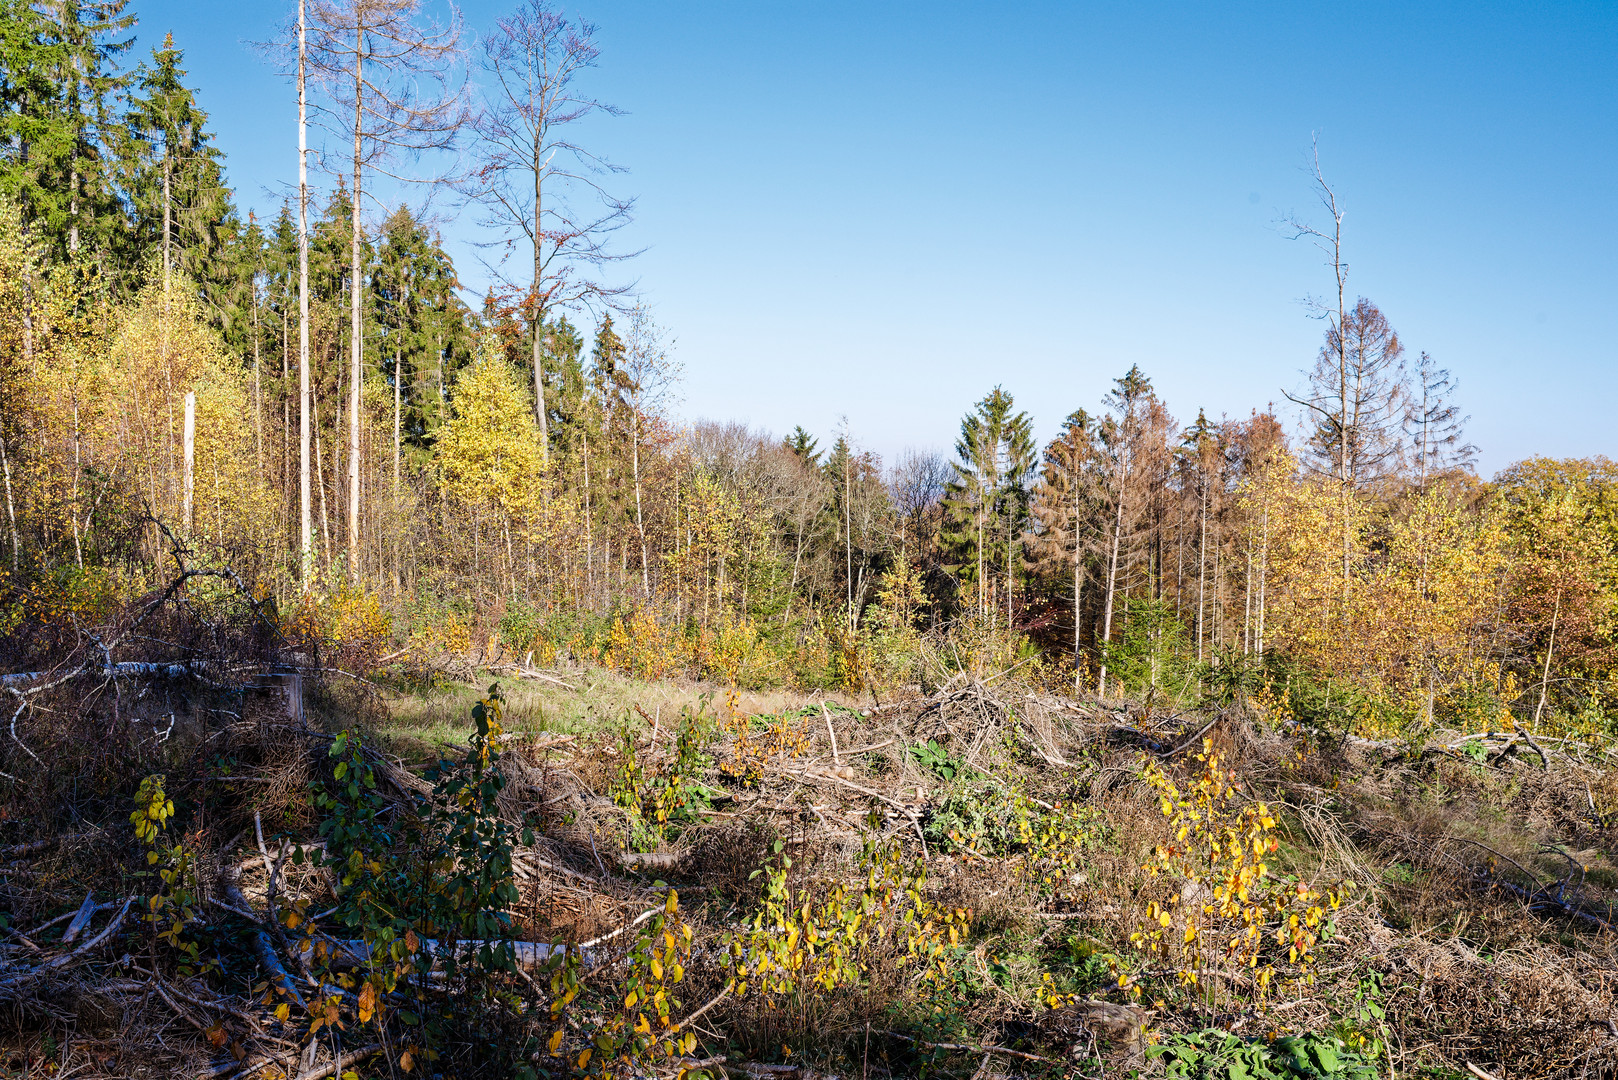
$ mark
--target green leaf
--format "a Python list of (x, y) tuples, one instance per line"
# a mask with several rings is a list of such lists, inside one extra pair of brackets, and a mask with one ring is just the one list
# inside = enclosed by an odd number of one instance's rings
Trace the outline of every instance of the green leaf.
[(1332, 1074), (1340, 1071), (1342, 1067), (1334, 1047), (1328, 1043), (1322, 1042), (1312, 1042), (1309, 1048), (1311, 1056), (1321, 1072)]

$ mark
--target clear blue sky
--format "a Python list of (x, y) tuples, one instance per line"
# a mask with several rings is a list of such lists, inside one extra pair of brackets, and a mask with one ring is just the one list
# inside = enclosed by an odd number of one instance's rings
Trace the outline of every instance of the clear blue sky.
[[(1312, 132), (1318, 132), (1325, 169), (1344, 202), (1352, 289), (1382, 305), (1413, 355), (1424, 348), (1457, 373), (1484, 474), (1527, 455), (1618, 454), (1612, 413), (1618, 402), (1618, 4), (1565, 3), (683, 3), (592, 0), (572, 9), (599, 24), (603, 54), (590, 88), (628, 114), (590, 127), (583, 137), (632, 170), (620, 183), (640, 204), (625, 244), (648, 249), (629, 272), (676, 339), (685, 368), (683, 415), (746, 420), (781, 433), (799, 422), (824, 438), (845, 414), (858, 441), (886, 455), (908, 446), (948, 449), (963, 411), (1000, 382), (1049, 434), (1072, 408), (1094, 408), (1114, 377), (1138, 362), (1179, 417), (1244, 415), (1300, 385), (1323, 331), (1298, 301), (1332, 283), (1318, 253), (1277, 226), (1282, 214), (1317, 212), (1305, 166)], [(172, 29), (217, 130), (240, 201), (267, 212), (295, 178), (295, 96), (247, 42), (267, 37), (293, 5), (133, 0), (143, 53)], [(506, 4), (469, 0), (462, 9), (469, 30), (485, 29)], [(468, 280), (481, 279), (469, 248), (456, 252)], [(464, 218), (447, 229), (455, 242), (473, 238)]]

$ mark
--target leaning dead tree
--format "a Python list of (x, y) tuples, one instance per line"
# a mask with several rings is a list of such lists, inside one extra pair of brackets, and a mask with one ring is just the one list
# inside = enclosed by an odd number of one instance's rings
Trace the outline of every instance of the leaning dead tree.
[(441, 24), (422, 18), (420, 0), (317, 0), (313, 4), (309, 54), (310, 69), (326, 88), (330, 99), (326, 114), (352, 140), (352, 192), (350, 254), (350, 371), (347, 556), (349, 573), (356, 573), (359, 554), (361, 410), (363, 347), (363, 203), (365, 174), (370, 171), (411, 183), (435, 183), (444, 178), (422, 179), (388, 171), (389, 161), (451, 148), (467, 117), (462, 82), (456, 81), (461, 42), (459, 20)]
[(610, 285), (594, 275), (607, 265), (638, 253), (613, 251), (608, 245), (611, 234), (629, 222), (634, 202), (611, 195), (601, 181), (624, 169), (570, 139), (571, 126), (593, 114), (618, 115), (621, 110), (586, 94), (577, 82), (599, 55), (593, 24), (571, 20), (547, 0), (526, 0), (514, 14), (498, 21), (484, 43), (480, 64), (487, 77), (486, 101), (473, 122), (476, 167), (463, 190), (486, 210), (486, 222), (505, 233), (508, 252), (518, 234), (527, 241), (533, 253), (526, 305), (532, 330), (532, 370), (536, 420), (543, 440), (548, 433), (543, 364), (546, 319), (552, 311), (611, 301), (627, 293), (629, 285)]

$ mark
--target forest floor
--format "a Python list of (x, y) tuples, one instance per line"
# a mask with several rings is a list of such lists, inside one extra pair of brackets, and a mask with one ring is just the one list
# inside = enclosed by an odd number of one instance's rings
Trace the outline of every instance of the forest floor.
[[(211, 731), (209, 691), (191, 687), (170, 747), (169, 785), (189, 811), (198, 891), (187, 932), (222, 962), (204, 974), (140, 929), (126, 902), (154, 890), (130, 856), (128, 802), (9, 820), (4, 873), (9, 906), (0, 982), (0, 1076), (397, 1077), (409, 1037), (386, 1007), (310, 1038), (308, 1018), (279, 1012), (264, 988), (273, 962), (295, 963), (265, 935), (274, 898), (316, 912), (334, 903), (329, 876), (270, 857), (281, 837), (313, 843), (319, 818), (305, 793), (331, 778), (326, 749), (339, 729), (365, 730), (382, 791), (401, 808), (429, 790), (420, 766), (465, 752), (472, 708), (495, 681), (503, 688), (501, 813), (536, 829), (513, 853), (519, 898), (507, 910), (518, 940), (573, 947), (585, 966), (577, 1004), (559, 1008), (556, 970), (535, 964), (507, 996), (515, 1010), (501, 1035), (540, 1075), (562, 1075), (634, 1009), (624, 987), (653, 985), (666, 995), (675, 1032), (693, 1037), (670, 1058), (612, 1047), (615, 1075), (729, 1074), (748, 1078), (1085, 1076), (1541, 1078), (1618, 1076), (1618, 756), (1610, 746), (1436, 732), (1420, 745), (1379, 742), (1262, 721), (1240, 708), (1174, 712), (990, 680), (878, 703), (780, 692), (756, 694), (582, 669), (489, 672), (479, 681), (402, 694), (348, 679), (314, 688), (296, 729), (272, 693), (255, 693)], [(690, 952), (648, 984), (649, 956), (688, 927)], [(446, 1056), (440, 1075), (494, 1075), (493, 1066)]]

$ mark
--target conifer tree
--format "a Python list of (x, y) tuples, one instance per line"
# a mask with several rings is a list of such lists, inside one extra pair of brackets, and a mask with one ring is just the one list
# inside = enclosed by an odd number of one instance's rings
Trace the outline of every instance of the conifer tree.
[(960, 558), (955, 572), (977, 584), (979, 617), (990, 616), (988, 573), (996, 555), (1003, 553), (1006, 576), (1006, 602), (1009, 610), (1012, 595), (1016, 536), (1020, 534), (1027, 504), (1027, 482), (1035, 461), (1031, 419), (1026, 412), (1014, 412), (1013, 397), (998, 386), (963, 419), (956, 444), (955, 477), (946, 488), (946, 540)]
[(230, 269), (218, 259), (226, 239), (219, 232), (231, 210), (230, 192), (225, 188), (220, 154), (207, 127), (207, 114), (199, 108), (192, 91), (184, 85), (183, 51), (176, 47), (171, 34), (136, 71), (125, 122), (120, 156), (130, 213), (128, 242), (133, 252), (159, 249), (165, 273), (176, 272), (198, 282), (227, 275)]
[(1409, 399), (1404, 418), (1404, 431), (1411, 444), (1413, 470), (1417, 486), (1425, 490), (1430, 478), (1448, 469), (1470, 469), (1478, 448), (1464, 441), (1464, 428), (1470, 417), (1460, 415), (1460, 408), (1452, 399), (1459, 385), (1448, 369), (1439, 367), (1427, 352), (1422, 351), (1413, 371)]
[(1096, 421), (1082, 408), (1069, 415), (1057, 437), (1045, 449), (1043, 470), (1033, 491), (1032, 514), (1034, 526), (1028, 541), (1035, 568), (1053, 577), (1070, 579), (1073, 610), (1072, 652), (1076, 671), (1081, 667), (1084, 587), (1089, 577), (1089, 563), (1097, 537), (1097, 517), (1101, 501)]
[(7, 0), (0, 8), (0, 188), (20, 205), (25, 227), (40, 232), (53, 259), (76, 255), (82, 247), (103, 253), (113, 244), (121, 219), (108, 152), (114, 125), (113, 102), (126, 83), (116, 70), (116, 58), (130, 47), (132, 39), (119, 37), (134, 25), (134, 17), (123, 12), (128, 0), (63, 0), (48, 7), (23, 0)]

